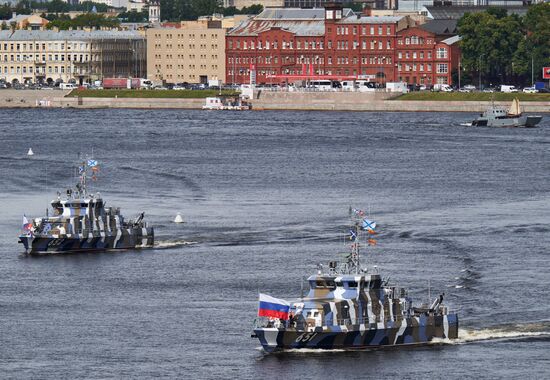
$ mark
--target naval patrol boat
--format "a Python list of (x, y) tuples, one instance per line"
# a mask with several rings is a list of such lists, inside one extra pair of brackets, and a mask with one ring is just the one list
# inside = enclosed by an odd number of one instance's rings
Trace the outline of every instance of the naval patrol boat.
[(516, 97), (512, 102), (511, 108), (507, 109), (503, 107), (496, 107), (494, 104), (471, 123), (472, 126), (491, 127), (510, 127), (531, 128), (535, 127), (542, 120), (542, 116), (538, 115), (523, 115), (519, 102), (519, 101)]
[[(258, 315), (254, 322), (253, 338), (258, 338), (265, 351), (270, 352), (292, 349), (365, 349), (392, 346), (415, 345), (425, 344), (437, 338), (444, 339), (458, 339), (458, 314), (450, 312), (448, 307), (443, 304), (443, 294), (439, 295), (432, 303), (413, 306), (412, 300), (404, 288), (389, 284), (388, 280), (381, 277), (376, 267), (366, 268), (361, 267), (359, 252), (361, 236), (365, 232), (374, 234), (375, 223), (364, 219), (355, 222), (350, 230), (351, 250), (344, 262), (330, 261), (327, 270), (319, 265), (317, 274), (308, 278), (309, 292), (306, 296), (291, 302), (261, 294)], [(368, 245), (376, 244), (376, 240), (371, 236), (365, 240)], [(364, 214), (361, 210), (352, 210), (363, 218)]]
[(63, 197), (59, 191), (57, 199), (51, 201), (52, 215), (46, 209), (46, 217), (34, 218), (29, 221), (25, 216), (23, 220), (23, 229), (18, 242), (23, 244), (28, 255), (61, 252), (69, 252), (96, 251), (120, 249), (131, 249), (152, 246), (154, 242), (154, 229), (144, 221), (144, 212), (135, 219), (126, 221), (117, 207), (106, 207), (106, 203), (101, 197), (99, 193), (92, 194), (87, 191), (87, 180), (96, 180), (99, 169), (97, 161), (92, 159), (85, 159), (78, 167), (78, 180), (74, 188), (67, 189)]

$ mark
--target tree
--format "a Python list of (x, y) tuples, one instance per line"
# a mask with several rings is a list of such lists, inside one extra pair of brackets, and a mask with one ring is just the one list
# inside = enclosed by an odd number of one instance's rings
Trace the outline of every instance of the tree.
[(507, 16), (499, 11), (470, 14), (466, 13), (459, 21), (458, 26), (459, 34), (462, 38), (460, 45), (462, 52), (462, 66), (475, 77), (482, 77), (484, 82), (501, 83), (511, 80), (515, 74), (515, 70), (512, 58), (517, 51), (524, 34), (522, 20), (516, 15)]
[(542, 79), (542, 67), (550, 66), (550, 3), (541, 3), (529, 7), (528, 11), (523, 20), (525, 35), (518, 47), (513, 59), (515, 67), (517, 67), (518, 73), (524, 76), (527, 83), (531, 84), (531, 75), (535, 81)]
[(148, 12), (145, 8), (142, 12), (137, 12), (136, 10), (132, 10), (127, 12), (123, 12), (118, 15), (118, 18), (122, 20), (124, 22), (131, 22), (135, 23), (140, 22), (147, 22), (148, 20)]

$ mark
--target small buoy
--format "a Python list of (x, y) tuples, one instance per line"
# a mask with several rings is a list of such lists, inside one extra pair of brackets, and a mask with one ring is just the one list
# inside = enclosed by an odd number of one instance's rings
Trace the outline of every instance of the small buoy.
[(29, 156), (33, 156), (34, 154), (32, 148), (29, 148), (27, 155)]
[(184, 221), (180, 213), (178, 213), (174, 220), (174, 223), (184, 223)]

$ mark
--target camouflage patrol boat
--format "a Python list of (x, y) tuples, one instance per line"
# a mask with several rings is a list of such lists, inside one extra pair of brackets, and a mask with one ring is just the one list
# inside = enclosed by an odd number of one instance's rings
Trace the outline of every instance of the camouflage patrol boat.
[(99, 194), (88, 194), (86, 183), (88, 179), (96, 180), (99, 169), (97, 161), (92, 159), (83, 161), (78, 168), (78, 181), (75, 187), (71, 189), (67, 189), (64, 198), (58, 191), (58, 197), (50, 203), (54, 216), (49, 216), (49, 209), (46, 210), (46, 217), (30, 219), (23, 217), (23, 230), (18, 242), (23, 244), (27, 254), (39, 254), (61, 252), (99, 251), (117, 249), (128, 249), (152, 246), (154, 242), (154, 230), (143, 220), (144, 212), (135, 219), (126, 221), (120, 212), (120, 208), (106, 207), (106, 203)]
[(351, 251), (345, 262), (330, 261), (326, 272), (320, 265), (317, 274), (308, 278), (309, 292), (305, 297), (290, 302), (261, 294), (258, 315), (256, 319), (252, 337), (259, 339), (265, 351), (270, 352), (288, 349), (363, 349), (396, 346), (426, 344), (435, 338), (454, 339), (458, 337), (458, 317), (456, 313), (450, 313), (448, 307), (443, 304), (443, 293), (430, 304), (424, 304), (414, 308), (411, 299), (404, 288), (390, 285), (387, 279), (382, 278), (376, 268), (361, 268), (359, 258), (360, 235), (366, 231), (372, 235), (365, 241), (372, 246), (377, 243), (373, 237), (376, 224), (364, 218), (364, 213), (359, 210), (352, 210), (357, 217), (350, 231)]

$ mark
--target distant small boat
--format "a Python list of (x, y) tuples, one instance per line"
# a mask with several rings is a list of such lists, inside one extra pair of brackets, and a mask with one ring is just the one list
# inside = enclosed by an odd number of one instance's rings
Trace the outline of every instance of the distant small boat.
[(235, 110), (239, 111), (251, 109), (251, 105), (244, 100), (238, 97), (234, 98), (212, 97), (207, 97), (205, 100), (205, 105), (201, 108), (207, 110)]
[(516, 97), (512, 103), (510, 108), (498, 107), (493, 105), (472, 122), (472, 126), (504, 127), (534, 127), (542, 120), (542, 116), (535, 115), (531, 116), (523, 115), (520, 106), (519, 101)]
[(33, 148), (29, 148), (27, 155), (29, 156), (33, 156), (34, 154), (33, 150), (31, 149)]
[(184, 221), (180, 213), (178, 213), (174, 220), (174, 223), (184, 223)]

